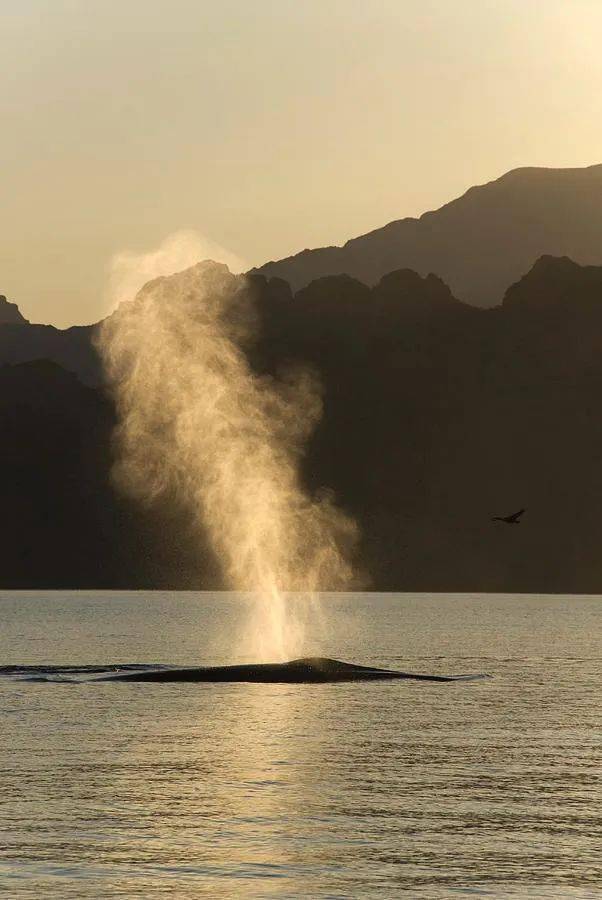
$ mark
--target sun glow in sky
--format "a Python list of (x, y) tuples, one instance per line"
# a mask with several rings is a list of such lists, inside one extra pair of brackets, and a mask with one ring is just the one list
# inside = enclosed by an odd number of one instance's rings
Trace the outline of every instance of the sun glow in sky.
[(470, 187), (520, 165), (579, 166), (602, 162), (602, 3), (598, 0), (314, 0), (220, 0), (103, 0), (102, 4), (68, 0), (5, 0), (0, 7), (3, 52), (0, 58), (2, 213), (0, 220), (0, 289), (32, 320), (64, 325), (94, 321), (102, 316), (110, 261), (121, 252), (140, 253), (160, 244), (171, 231), (193, 230), (254, 265), (308, 247), (337, 243), (395, 219), (441, 205)]

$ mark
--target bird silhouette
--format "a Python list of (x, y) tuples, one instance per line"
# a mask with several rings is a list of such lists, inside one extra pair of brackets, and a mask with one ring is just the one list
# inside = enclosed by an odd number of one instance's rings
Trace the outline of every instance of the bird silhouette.
[(498, 521), (503, 522), (507, 524), (520, 524), (520, 519), (525, 511), (524, 508), (510, 515), (504, 517), (496, 516), (492, 517), (492, 521)]

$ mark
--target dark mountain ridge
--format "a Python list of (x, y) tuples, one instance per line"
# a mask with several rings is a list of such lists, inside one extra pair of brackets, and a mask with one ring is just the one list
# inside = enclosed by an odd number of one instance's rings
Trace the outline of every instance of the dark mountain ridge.
[(90, 385), (99, 384), (102, 379), (102, 367), (93, 344), (93, 337), (95, 326), (76, 326), (63, 330), (50, 325), (30, 324), (21, 315), (16, 304), (8, 304), (14, 307), (20, 320), (15, 317), (9, 322), (0, 321), (0, 364), (14, 364), (39, 359), (50, 360), (70, 371), (77, 373), (83, 383)]
[(507, 287), (529, 271), (541, 255), (568, 256), (582, 264), (602, 264), (602, 164), (584, 168), (551, 169), (541, 168), (518, 168), (487, 184), (470, 188), (465, 194), (435, 211), (426, 212), (419, 218), (405, 218), (348, 241), (343, 246), (307, 250), (282, 260), (269, 262), (253, 271), (287, 280), (295, 291), (320, 277), (346, 273), (369, 285), (376, 284), (385, 273), (402, 268), (409, 268), (423, 275), (433, 272), (446, 282), (457, 297), (475, 306), (490, 307), (500, 303)]
[[(502, 305), (486, 311), (459, 301), (440, 278), (407, 270), (390, 272), (371, 288), (347, 275), (321, 278), (294, 294), (284, 280), (251, 275), (261, 327), (248, 356), (256, 372), (277, 377), (291, 362), (312, 365), (323, 380), (324, 413), (304, 457), (302, 476), (308, 491), (333, 490), (338, 503), (358, 520), (362, 533), (359, 563), (372, 576), (372, 587), (385, 590), (602, 592), (599, 546), (602, 541), (602, 267), (582, 267), (568, 259), (547, 256), (508, 289)], [(199, 546), (179, 497), (143, 508), (115, 492), (110, 476), (115, 415), (110, 397), (50, 363), (30, 362), (0, 367), (0, 491), (7, 528), (0, 546), (0, 575), (2, 587), (219, 587), (219, 570), (207, 547)], [(527, 509), (519, 527), (509, 528), (490, 519), (523, 507)], [(2, 331), (42, 326), (0, 325)]]
[(9, 324), (29, 324), (27, 320), (22, 315), (17, 305), (8, 301), (5, 295), (0, 295), (0, 325)]

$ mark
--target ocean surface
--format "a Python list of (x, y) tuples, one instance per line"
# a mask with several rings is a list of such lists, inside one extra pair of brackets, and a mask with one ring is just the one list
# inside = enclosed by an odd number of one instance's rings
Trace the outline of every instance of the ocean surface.
[(95, 680), (102, 671), (127, 665), (199, 665), (251, 661), (244, 633), (249, 612), (244, 598), (208, 593), (0, 592), (0, 891), (10, 898), (239, 898), (602, 897), (602, 597), (370, 594), (324, 597), (307, 636), (307, 652), (359, 663), (429, 673), (490, 673), (491, 679), (452, 683), (398, 681), (323, 685), (113, 683)]

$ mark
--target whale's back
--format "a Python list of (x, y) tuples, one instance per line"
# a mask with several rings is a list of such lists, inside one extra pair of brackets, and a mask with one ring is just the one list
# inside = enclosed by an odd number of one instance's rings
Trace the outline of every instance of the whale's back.
[(280, 663), (265, 663), (185, 668), (164, 668), (153, 670), (130, 671), (109, 676), (106, 680), (118, 681), (159, 682), (246, 682), (269, 683), (322, 683), (335, 682), (404, 679), (439, 682), (465, 680), (486, 677), (482, 675), (444, 675), (412, 673), (359, 665), (324, 657), (307, 657)]

